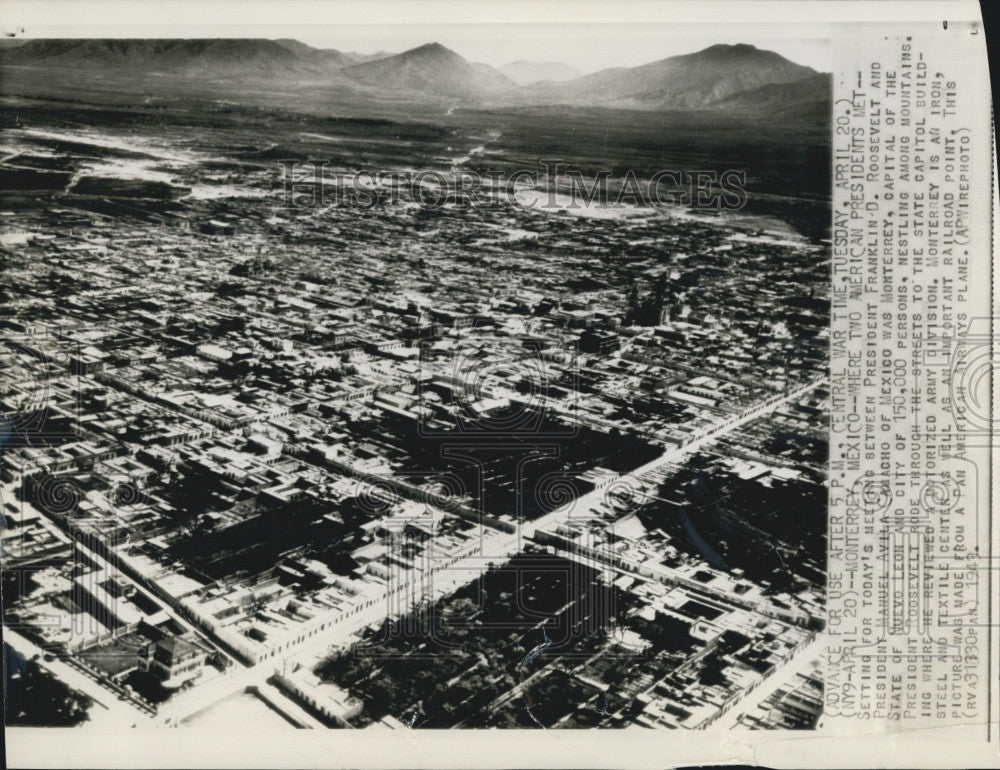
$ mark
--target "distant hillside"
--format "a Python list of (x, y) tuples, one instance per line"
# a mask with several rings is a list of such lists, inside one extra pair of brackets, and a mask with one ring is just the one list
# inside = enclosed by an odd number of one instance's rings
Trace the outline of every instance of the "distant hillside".
[(29, 41), (19, 47), (0, 49), (0, 64), (27, 64), (72, 68), (115, 69), (136, 72), (170, 72), (187, 76), (228, 77), (243, 74), (282, 74), (294, 69), (300, 57), (275, 41), (255, 39), (43, 39)]
[(789, 83), (769, 84), (756, 89), (742, 91), (716, 103), (717, 108), (754, 115), (768, 115), (778, 119), (798, 118), (813, 116), (828, 119), (832, 105), (832, 76), (828, 73), (820, 73)]
[(273, 41), (298, 55), (311, 55), (315, 53), (319, 53), (321, 49), (317, 49), (302, 42), (294, 39), (278, 39)]
[(362, 63), (387, 58), (396, 55), (394, 52), (386, 51), (377, 51), (379, 52), (365, 54), (356, 52), (348, 52), (347, 55), (356, 63)]
[(754, 90), (768, 85), (790, 83), (815, 76), (816, 70), (791, 62), (775, 52), (758, 49), (750, 44), (716, 45), (695, 53), (672, 57), (636, 67), (607, 69), (562, 84), (535, 89), (532, 99), (537, 102), (550, 103), (557, 102), (665, 110), (695, 110), (719, 108), (727, 100), (742, 92)]
[(355, 64), (360, 61), (356, 55), (339, 51), (334, 49), (318, 49), (296, 40), (290, 39), (281, 39), (273, 41), (286, 48), (301, 59), (327, 65), (336, 68), (341, 68)]
[(521, 60), (506, 64), (498, 68), (506, 76), (519, 85), (527, 85), (543, 81), (560, 82), (580, 77), (582, 74), (580, 70), (560, 62), (538, 62)]
[(430, 43), (395, 55), (346, 68), (343, 74), (359, 83), (385, 91), (399, 93), (423, 93), (449, 97), (474, 98), (517, 90), (516, 84), (506, 76), (488, 65), (471, 63), (453, 51), (437, 43)]

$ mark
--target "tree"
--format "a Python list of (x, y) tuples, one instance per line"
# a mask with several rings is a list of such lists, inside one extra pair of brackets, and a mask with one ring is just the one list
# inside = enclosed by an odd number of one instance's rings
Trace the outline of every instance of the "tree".
[(379, 715), (383, 715), (392, 711), (394, 698), (394, 692), (386, 684), (381, 681), (375, 681), (368, 684), (367, 690), (366, 707), (370, 706), (369, 711), (372, 716)]
[(5, 696), (5, 724), (13, 726), (58, 727), (72, 727), (88, 719), (87, 713), (93, 702), (87, 695), (76, 692), (44, 670), (34, 661), (27, 661), (19, 671), (8, 665), (8, 678)]

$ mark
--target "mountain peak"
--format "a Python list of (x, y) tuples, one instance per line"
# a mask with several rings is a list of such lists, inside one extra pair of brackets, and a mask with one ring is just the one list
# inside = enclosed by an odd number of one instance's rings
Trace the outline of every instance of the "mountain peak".
[(384, 92), (413, 93), (430, 93), (441, 97), (476, 98), (515, 88), (515, 84), (503, 74), (486, 65), (470, 63), (457, 53), (436, 42), (432, 42), (388, 57), (346, 68), (343, 73), (358, 82), (378, 88)]
[(431, 42), (405, 51), (399, 55), (411, 58), (419, 57), (422, 58), (429, 58), (445, 60), (451, 59), (466, 61), (459, 54), (437, 42)]
[(711, 51), (720, 52), (747, 53), (761, 50), (754, 45), (745, 43), (739, 43), (735, 44), (715, 44), (703, 50), (702, 53)]
[(688, 54), (684, 57), (693, 60), (708, 60), (724, 64), (729, 63), (735, 65), (745, 63), (765, 63), (786, 62), (791, 65), (798, 67), (776, 52), (765, 49), (761, 49), (751, 44), (743, 43), (736, 44), (716, 44), (694, 53)]

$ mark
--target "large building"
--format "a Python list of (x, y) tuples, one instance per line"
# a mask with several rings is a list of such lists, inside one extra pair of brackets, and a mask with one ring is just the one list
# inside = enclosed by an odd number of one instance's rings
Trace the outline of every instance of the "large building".
[(174, 637), (166, 637), (139, 650), (138, 655), (138, 668), (142, 671), (148, 671), (158, 678), (165, 689), (176, 689), (188, 682), (201, 677), (207, 657), (204, 651), (188, 641)]

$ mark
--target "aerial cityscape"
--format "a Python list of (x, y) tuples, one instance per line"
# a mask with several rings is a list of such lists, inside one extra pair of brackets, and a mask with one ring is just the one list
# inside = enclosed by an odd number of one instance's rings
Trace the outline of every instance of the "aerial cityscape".
[(275, 728), (502, 728), (815, 729), (822, 718), (821, 645), (825, 614), (829, 392), (830, 76), (750, 44), (718, 45), (644, 65), (584, 73), (565, 64), (519, 61), (498, 70), (432, 42), (401, 53), (348, 53), (288, 40), (165, 40), (15, 39), (0, 46), (0, 501), (4, 514), (2, 584), (7, 726)]

